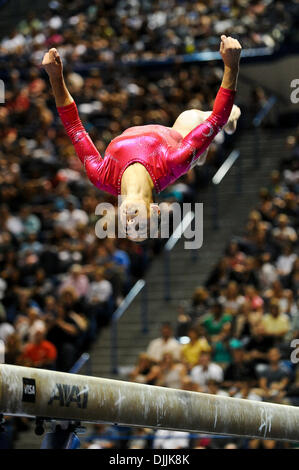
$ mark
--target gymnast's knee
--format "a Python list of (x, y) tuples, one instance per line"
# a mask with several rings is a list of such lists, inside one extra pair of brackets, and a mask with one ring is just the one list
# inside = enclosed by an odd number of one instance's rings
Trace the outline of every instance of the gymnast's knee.
[(205, 113), (202, 111), (195, 109), (189, 109), (191, 110), (186, 110), (182, 112), (179, 116), (177, 120), (178, 121), (182, 124), (187, 125), (198, 125), (204, 121), (205, 119)]

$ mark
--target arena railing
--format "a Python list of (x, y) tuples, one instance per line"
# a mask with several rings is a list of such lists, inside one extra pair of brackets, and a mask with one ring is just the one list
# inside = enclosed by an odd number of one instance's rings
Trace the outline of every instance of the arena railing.
[[(115, 60), (114, 65), (118, 67), (123, 66), (145, 67), (149, 66), (153, 67), (157, 66), (174, 65), (180, 63), (192, 63), (201, 62), (220, 61), (221, 57), (218, 51), (206, 51), (202, 52), (198, 52), (154, 59)], [(271, 56), (275, 53), (275, 49), (271, 47), (263, 47), (259, 48), (253, 48), (243, 49), (241, 55), (242, 59), (249, 60), (262, 57), (267, 57)], [(94, 68), (104, 68), (108, 65), (104, 63), (95, 62), (90, 64), (80, 63), (75, 64), (75, 71), (79, 73), (85, 73)], [(111, 66), (110, 62), (108, 66)]]
[(111, 374), (118, 374), (118, 323), (121, 317), (123, 316), (139, 293), (143, 290), (143, 295), (140, 304), (141, 310), (140, 315), (141, 331), (144, 335), (148, 332), (147, 309), (147, 302), (146, 281), (143, 279), (141, 279), (136, 282), (127, 295), (118, 307), (112, 316), (111, 325)]
[(268, 115), (278, 100), (275, 95), (271, 95), (258, 113), (257, 113), (252, 122), (255, 132), (254, 156), (253, 164), (257, 169), (260, 165), (261, 142), (261, 127), (264, 120)]
[[(239, 159), (240, 155), (240, 150), (234, 149), (229, 155), (220, 167), (215, 174), (212, 179), (212, 201), (213, 223), (213, 229), (217, 231), (220, 227), (219, 202), (219, 185), (237, 160)], [(242, 173), (241, 158), (235, 176), (235, 191), (238, 196), (242, 193)]]
[[(181, 237), (194, 219), (195, 215), (193, 211), (189, 211), (184, 217), (180, 223), (178, 224), (173, 233), (165, 244), (163, 252), (164, 260), (164, 300), (168, 302), (171, 300), (171, 294), (170, 271), (170, 261), (171, 263), (170, 253), (173, 249)], [(196, 250), (191, 250), (191, 254), (194, 255)]]
[(69, 373), (73, 373), (74, 374), (78, 373), (82, 370), (84, 366), (88, 366), (86, 371), (87, 375), (91, 375), (90, 355), (86, 352), (84, 352), (78, 359), (74, 364), (69, 371)]

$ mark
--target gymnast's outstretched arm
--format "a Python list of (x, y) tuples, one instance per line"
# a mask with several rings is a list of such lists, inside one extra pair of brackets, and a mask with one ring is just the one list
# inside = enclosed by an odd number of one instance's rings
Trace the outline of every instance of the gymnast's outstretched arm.
[(97, 181), (97, 171), (102, 162), (101, 156), (91, 140), (80, 119), (76, 105), (66, 86), (63, 75), (63, 67), (61, 59), (56, 49), (52, 48), (44, 56), (42, 64), (48, 74), (53, 91), (58, 112), (66, 131), (74, 146), (76, 153), (84, 166), (88, 177), (94, 185)]
[(189, 170), (191, 165), (209, 146), (214, 138), (227, 122), (229, 118), (233, 105), (236, 92), (241, 50), (241, 45), (237, 40), (223, 35), (221, 38), (220, 52), (224, 62), (224, 73), (222, 83), (216, 97), (212, 113), (205, 121), (194, 129), (184, 137), (178, 148), (169, 148), (167, 154), (167, 160), (169, 167), (169, 171), (177, 178), (185, 173)]

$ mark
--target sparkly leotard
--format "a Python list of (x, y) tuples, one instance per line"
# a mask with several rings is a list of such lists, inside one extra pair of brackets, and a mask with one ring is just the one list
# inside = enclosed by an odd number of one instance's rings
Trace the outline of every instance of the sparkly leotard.
[(74, 146), (76, 152), (84, 166), (88, 177), (93, 184), (100, 189), (114, 195), (119, 195), (121, 191), (121, 181), (123, 173), (129, 165), (139, 162), (146, 168), (153, 182), (156, 191), (160, 192), (188, 171), (193, 163), (208, 147), (216, 135), (227, 122), (232, 108), (236, 92), (220, 87), (216, 97), (212, 113), (207, 120), (195, 128), (184, 138), (174, 129), (159, 125), (150, 125), (131, 127), (110, 142), (106, 150), (104, 158), (100, 155), (83, 126), (79, 117), (75, 102), (63, 107), (57, 108), (63, 124)]

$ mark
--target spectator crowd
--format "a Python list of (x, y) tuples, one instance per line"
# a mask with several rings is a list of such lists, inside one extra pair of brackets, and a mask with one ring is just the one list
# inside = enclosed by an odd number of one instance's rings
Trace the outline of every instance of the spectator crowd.
[(77, 61), (89, 63), (98, 62), (109, 64), (118, 61), (128, 61), (160, 59), (204, 51), (217, 51), (219, 47), (219, 38), (220, 34), (235, 35), (242, 41), (244, 48), (254, 48), (269, 47), (276, 50), (290, 33), (298, 16), (298, 3), (294, 0), (283, 1), (269, 0), (209, 0), (205, 1), (189, 0), (93, 0), (55, 0), (50, 2), (46, 14), (38, 16), (33, 12), (23, 19), (11, 33), (3, 39), (0, 45), (0, 52), (8, 54), (32, 55), (34, 61), (40, 63), (43, 50), (48, 47), (59, 47), (63, 56), (67, 56), (72, 63)]

